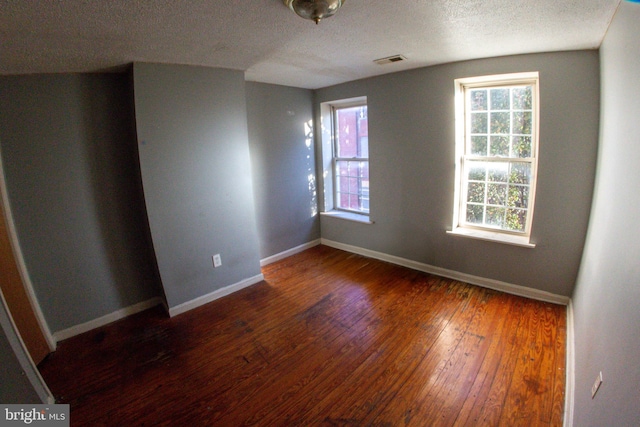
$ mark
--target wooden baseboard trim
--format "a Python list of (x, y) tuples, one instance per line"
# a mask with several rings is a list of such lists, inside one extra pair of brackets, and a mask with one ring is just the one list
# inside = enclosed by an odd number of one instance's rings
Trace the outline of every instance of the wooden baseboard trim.
[(438, 267), (415, 261), (355, 246), (329, 240), (322, 238), (321, 244), (349, 252), (384, 261), (416, 270), (452, 279), (471, 284), (515, 295), (529, 298), (541, 301), (564, 305), (569, 305), (570, 298), (535, 289), (496, 280), (485, 278)]
[(187, 302), (168, 308), (169, 316), (173, 317), (191, 310), (218, 299), (260, 282), (264, 279), (264, 275), (260, 274), (244, 280), (235, 284), (227, 286)]
[(101, 317), (54, 333), (53, 336), (56, 341), (56, 343), (61, 341), (97, 328), (108, 324), (126, 317), (148, 309), (162, 303), (162, 299), (159, 297), (155, 297), (122, 309)]
[(300, 245), (290, 249), (268, 257), (261, 260), (260, 262), (260, 266), (263, 267), (267, 265), (278, 261), (306, 250), (321, 244), (321, 240), (318, 239), (313, 241)]

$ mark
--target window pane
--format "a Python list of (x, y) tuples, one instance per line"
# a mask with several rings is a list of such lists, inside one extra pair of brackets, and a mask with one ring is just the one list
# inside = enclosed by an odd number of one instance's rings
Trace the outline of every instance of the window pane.
[(509, 178), (509, 182), (515, 184), (525, 184), (529, 185), (531, 181), (531, 164), (522, 162), (512, 162), (511, 166)]
[(476, 155), (487, 156), (487, 136), (471, 136), (471, 154)]
[(348, 183), (348, 189), (349, 193), (359, 194), (358, 193), (358, 184), (359, 180), (356, 176), (356, 178), (349, 178)]
[(506, 183), (508, 181), (509, 171), (509, 162), (490, 162), (488, 169), (488, 177), (489, 181), (502, 182)]
[(531, 148), (532, 140), (530, 136), (514, 136), (513, 139), (512, 151), (511, 155), (514, 157), (525, 158), (531, 157)]
[(527, 186), (513, 185), (509, 187), (508, 207), (513, 207), (526, 209), (528, 207), (529, 187)]
[(530, 135), (532, 132), (532, 112), (513, 112), (513, 127), (512, 134), (519, 134)]
[(491, 112), (491, 134), (510, 134), (510, 113), (506, 112)]
[(348, 192), (349, 184), (349, 178), (345, 177), (340, 177), (338, 180), (338, 186), (337, 191), (340, 192)]
[(507, 196), (507, 184), (500, 184), (492, 183), (488, 184), (487, 191), (487, 204), (504, 206), (506, 204)]
[(486, 225), (498, 227), (502, 228), (503, 227), (506, 209), (499, 207), (494, 207), (488, 206), (486, 209), (486, 217), (485, 221)]
[(509, 136), (491, 136), (490, 152), (490, 156), (503, 157), (509, 157)]
[(493, 89), (490, 91), (491, 103), (491, 110), (510, 110), (510, 91), (507, 87), (503, 89)]
[(349, 158), (356, 157), (368, 157), (368, 131), (367, 106), (357, 106), (348, 108), (336, 109), (336, 151), (337, 156)]
[[(369, 176), (369, 163), (367, 162), (359, 162), (359, 176), (368, 183), (368, 182)], [(368, 184), (367, 183), (367, 188), (368, 186)]]
[(513, 102), (513, 110), (532, 110), (532, 86), (527, 86), (525, 87), (517, 87), (512, 90)]
[(475, 205), (467, 204), (467, 210), (466, 221), (473, 224), (483, 224), (483, 217), (484, 207), (481, 205)]
[(470, 163), (468, 178), (469, 180), (480, 181), (486, 181), (486, 167), (484, 162), (479, 162), (475, 161)]
[(352, 210), (360, 210), (360, 199), (358, 195), (356, 194), (350, 194), (349, 197), (349, 201), (348, 208)]
[(486, 134), (488, 129), (487, 122), (487, 113), (471, 113), (471, 134)]
[(360, 139), (360, 157), (367, 158), (369, 157), (368, 142), (368, 136), (362, 136)]
[(517, 231), (521, 232), (525, 230), (526, 220), (526, 210), (516, 209), (508, 209), (506, 213), (506, 219), (505, 228), (508, 230)]
[(474, 203), (485, 203), (485, 183), (471, 182), (468, 187), (468, 193), (467, 202)]
[(487, 111), (487, 89), (481, 89), (479, 90), (470, 90), (470, 95), (471, 111)]

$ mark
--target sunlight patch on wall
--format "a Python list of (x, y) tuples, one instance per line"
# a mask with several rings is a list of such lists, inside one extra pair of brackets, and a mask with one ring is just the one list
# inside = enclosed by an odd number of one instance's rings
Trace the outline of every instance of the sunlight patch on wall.
[(310, 209), (311, 217), (315, 217), (318, 213), (318, 207), (317, 192), (315, 172), (315, 166), (312, 155), (313, 145), (313, 120), (310, 120), (304, 123), (305, 141), (306, 146), (309, 151), (306, 158), (307, 160), (308, 174), (307, 178), (310, 197)]

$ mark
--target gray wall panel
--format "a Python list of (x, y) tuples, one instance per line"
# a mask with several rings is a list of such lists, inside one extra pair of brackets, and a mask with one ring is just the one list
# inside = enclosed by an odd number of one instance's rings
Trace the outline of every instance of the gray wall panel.
[[(640, 178), (640, 49), (637, 40), (640, 24), (640, 5), (622, 1), (601, 48), (602, 89), (601, 136), (593, 208), (584, 255), (575, 292), (573, 296), (575, 329), (575, 426), (640, 426), (639, 386), (640, 382), (640, 308), (640, 228), (637, 221), (640, 216), (640, 194), (637, 189)], [(595, 398), (591, 398), (591, 386), (601, 370), (604, 380)]]
[(56, 332), (97, 318), (156, 296), (160, 294), (149, 240), (145, 233), (147, 226), (141, 194), (134, 128), (130, 74), (111, 74), (8, 76), (0, 77), (0, 131), (4, 166), (10, 202), (22, 251), (38, 299), (51, 331)]
[[(160, 274), (168, 304), (171, 308), (260, 274), (258, 240), (257, 236), (248, 137), (244, 74), (238, 71), (198, 67), (135, 63), (134, 68), (135, 102), (140, 161), (147, 212)], [(222, 266), (214, 270), (211, 258), (215, 254), (221, 254)]]
[(317, 212), (315, 161), (312, 127), (313, 92), (309, 90), (266, 84), (247, 82), (247, 108), (252, 166), (256, 206), (256, 218), (260, 240), (260, 257), (265, 258), (320, 238), (320, 221)]

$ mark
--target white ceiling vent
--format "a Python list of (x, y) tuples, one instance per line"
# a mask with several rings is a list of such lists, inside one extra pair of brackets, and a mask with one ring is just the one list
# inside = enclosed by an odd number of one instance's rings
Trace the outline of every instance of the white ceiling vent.
[(407, 58), (402, 55), (395, 55), (388, 57), (374, 60), (374, 62), (380, 65), (398, 62), (406, 60)]

